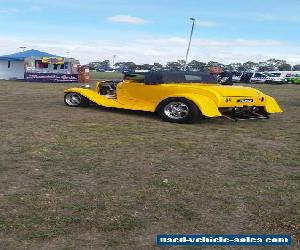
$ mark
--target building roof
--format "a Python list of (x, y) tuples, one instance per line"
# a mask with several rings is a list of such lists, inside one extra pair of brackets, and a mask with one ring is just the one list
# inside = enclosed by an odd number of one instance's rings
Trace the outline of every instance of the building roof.
[(31, 49), (33, 50), (29, 50), (22, 52), (15, 53), (8, 55), (0, 56), (0, 60), (7, 60), (22, 61), (26, 58), (31, 57), (58, 57), (55, 55), (51, 54), (37, 50)]

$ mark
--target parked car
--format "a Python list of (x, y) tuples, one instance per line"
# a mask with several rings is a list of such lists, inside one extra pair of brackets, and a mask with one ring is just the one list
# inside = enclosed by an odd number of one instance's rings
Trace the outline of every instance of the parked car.
[(300, 74), (287, 74), (286, 77), (287, 82), (290, 83), (296, 84), (300, 84)]
[(273, 73), (269, 73), (268, 72), (264, 73), (266, 75), (271, 78), (265, 82), (267, 83), (276, 84), (283, 84), (287, 83), (287, 79), (286, 81), (285, 77), (279, 76)]
[(232, 81), (235, 82), (241, 82), (241, 78), (243, 74), (244, 73), (235, 71), (233, 72), (232, 73)]
[(225, 117), (230, 119), (247, 118), (259, 118), (263, 119), (268, 118), (269, 114), (282, 112), (281, 108), (273, 98), (254, 88), (239, 86), (227, 86), (217, 83), (216, 78), (209, 73), (195, 72), (151, 72), (143, 74), (126, 74), (122, 82), (107, 81), (109, 82), (98, 82), (95, 89), (88, 87), (66, 89), (64, 99), (66, 105), (72, 107), (86, 106), (92, 103), (100, 106), (133, 110), (140, 110), (152, 112), (156, 112), (163, 120), (170, 122), (183, 123), (192, 122), (203, 117)]
[(300, 74), (300, 71), (269, 71), (265, 73), (270, 73), (275, 76), (277, 77), (281, 77), (285, 78), (288, 76), (286, 75), (296, 74)]
[(282, 84), (287, 83), (287, 80), (285, 78), (277, 76), (267, 72), (245, 72), (241, 77), (240, 82), (249, 83), (257, 83), (276, 84)]

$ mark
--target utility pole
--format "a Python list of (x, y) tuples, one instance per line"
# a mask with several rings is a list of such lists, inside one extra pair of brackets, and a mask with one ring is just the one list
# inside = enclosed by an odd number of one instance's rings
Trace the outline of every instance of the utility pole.
[(195, 21), (196, 19), (192, 17), (192, 18), (189, 19), (192, 21), (192, 26), (190, 35), (189, 40), (189, 42), (186, 54), (185, 60), (184, 71), (186, 71), (187, 66), (187, 62), (190, 49), (192, 38), (194, 29)]
[(112, 66), (114, 70), (115, 61), (116, 55), (113, 55)]

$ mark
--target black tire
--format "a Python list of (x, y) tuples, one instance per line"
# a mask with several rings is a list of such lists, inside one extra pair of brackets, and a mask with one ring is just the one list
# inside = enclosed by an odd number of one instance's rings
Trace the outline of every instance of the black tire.
[[(192, 123), (197, 121), (201, 117), (201, 113), (196, 105), (191, 101), (185, 98), (168, 98), (160, 103), (156, 111), (162, 120), (169, 122), (176, 123)], [(176, 108), (182, 110), (180, 111), (176, 111), (176, 115), (171, 111), (174, 111), (174, 107), (172, 108), (171, 109), (172, 104)]]
[(77, 93), (73, 92), (69, 92), (64, 95), (64, 102), (67, 106), (72, 107), (85, 107), (89, 105), (90, 103), (90, 101), (85, 97)]

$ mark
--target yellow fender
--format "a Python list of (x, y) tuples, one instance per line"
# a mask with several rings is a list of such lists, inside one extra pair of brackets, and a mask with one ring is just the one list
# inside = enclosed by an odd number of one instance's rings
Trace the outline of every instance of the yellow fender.
[(91, 101), (101, 106), (107, 107), (122, 108), (123, 108), (123, 105), (122, 105), (115, 100), (111, 99), (108, 99), (100, 95), (94, 90), (90, 89), (78, 88), (71, 88), (64, 91), (66, 93), (72, 92), (77, 93), (85, 97)]
[(271, 113), (278, 113), (283, 112), (283, 111), (278, 104), (274, 98), (270, 96), (266, 95), (265, 96), (266, 100), (265, 107), (266, 112)]
[(209, 98), (205, 96), (201, 95), (185, 93), (186, 94), (182, 94), (174, 96), (169, 96), (165, 97), (162, 101), (168, 98), (175, 98), (182, 97), (187, 99), (191, 101), (198, 107), (202, 114), (203, 115), (209, 117), (218, 117), (223, 115), (219, 112), (219, 111), (217, 106), (215, 102)]

